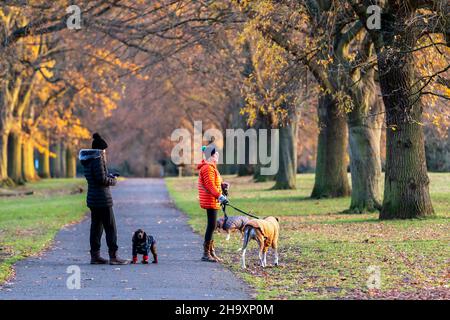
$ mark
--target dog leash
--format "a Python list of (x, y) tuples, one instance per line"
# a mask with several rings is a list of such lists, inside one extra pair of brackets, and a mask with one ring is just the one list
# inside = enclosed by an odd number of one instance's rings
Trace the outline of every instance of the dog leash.
[(221, 208), (224, 216), (224, 219), (223, 226), (225, 226), (227, 222), (228, 218), (228, 216), (226, 212), (226, 206), (225, 204), (221, 204)]
[[(234, 206), (229, 203), (224, 206), (225, 207), (227, 205), (239, 212), (246, 215), (256, 219), (260, 219), (260, 218), (256, 216), (246, 212), (245, 211), (238, 208)], [(224, 212), (225, 214), (225, 211)]]
[[(228, 219), (228, 215), (226, 213), (226, 207), (227, 205), (239, 212), (246, 215), (256, 219), (261, 219), (256, 216), (246, 212), (232, 205), (228, 202), (227, 204), (221, 204), (221, 206), (224, 216), (224, 225)], [(200, 185), (204, 191), (205, 191), (210, 194), (212, 193), (208, 190), (206, 188), (203, 184), (204, 183), (200, 183)]]

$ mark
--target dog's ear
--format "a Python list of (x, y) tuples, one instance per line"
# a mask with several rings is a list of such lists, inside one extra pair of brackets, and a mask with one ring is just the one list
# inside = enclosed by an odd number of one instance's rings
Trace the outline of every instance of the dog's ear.
[(147, 239), (147, 235), (145, 231), (143, 233), (143, 239)]

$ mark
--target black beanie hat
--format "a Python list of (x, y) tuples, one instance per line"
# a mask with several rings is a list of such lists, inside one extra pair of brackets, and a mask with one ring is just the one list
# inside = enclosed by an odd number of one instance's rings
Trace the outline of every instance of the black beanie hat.
[(104, 141), (98, 133), (94, 133), (93, 136), (92, 149), (97, 149), (104, 150), (108, 148), (108, 145), (105, 140)]

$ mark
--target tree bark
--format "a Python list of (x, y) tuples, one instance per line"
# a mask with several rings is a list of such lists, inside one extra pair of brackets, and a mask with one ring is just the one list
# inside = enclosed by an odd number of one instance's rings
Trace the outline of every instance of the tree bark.
[(23, 158), (22, 153), (22, 138), (20, 132), (15, 131), (11, 131), (9, 135), (8, 142), (8, 176), (17, 184), (24, 184), (23, 173), (22, 169), (23, 167), (22, 162)]
[(42, 178), (49, 178), (51, 177), (50, 170), (50, 153), (48, 149), (41, 153), (39, 153), (39, 176)]
[(262, 175), (261, 172), (261, 167), (263, 167), (259, 164), (257, 164), (253, 166), (254, 170), (253, 174), (253, 178), (254, 182), (258, 183), (263, 182), (273, 181), (275, 180), (275, 176), (273, 175)]
[(255, 166), (244, 164), (240, 165), (238, 165), (238, 170), (237, 175), (242, 177), (243, 176), (250, 176), (256, 171)]
[[(238, 165), (237, 175), (240, 176), (250, 176), (256, 172), (257, 170), (255, 167), (256, 165), (249, 164), (249, 161), (250, 157), (248, 141), (246, 141), (245, 144), (245, 164), (238, 164), (237, 167)], [(237, 149), (237, 147), (236, 146), (235, 153)]]
[(13, 181), (8, 177), (8, 133), (5, 133), (0, 136), (0, 186), (4, 185), (9, 186), (13, 185)]
[(320, 131), (318, 141), (316, 166), (315, 183), (311, 196), (312, 198), (339, 197), (349, 196), (351, 191), (349, 184), (347, 173), (348, 162), (347, 149), (347, 125), (345, 115), (338, 111), (338, 106), (329, 95), (324, 95), (319, 98), (318, 111)]
[(358, 76), (360, 83), (353, 90), (353, 100), (355, 104), (352, 111), (348, 115), (350, 162), (351, 179), (352, 183), (351, 204), (348, 212), (355, 213), (373, 212), (381, 209), (382, 194), (381, 190), (382, 184), (381, 158), (380, 149), (381, 130), (384, 119), (384, 105), (377, 97), (376, 88), (374, 78), (374, 69), (361, 72)]
[(66, 151), (66, 147), (64, 143), (62, 142), (60, 142), (60, 152), (58, 156), (59, 158), (60, 167), (61, 171), (61, 177), (66, 177), (67, 175), (67, 170)]
[(380, 149), (381, 127), (372, 127), (365, 125), (349, 125), (349, 132), (350, 158), (351, 178), (352, 184), (351, 203), (349, 212), (354, 213), (374, 212), (381, 209), (381, 166)]
[(66, 160), (67, 172), (66, 177), (69, 178), (75, 178), (76, 176), (76, 158), (74, 153), (71, 148), (67, 148), (66, 151)]
[(9, 178), (8, 173), (8, 142), (10, 130), (10, 123), (8, 115), (6, 102), (2, 90), (0, 90), (0, 186), (4, 185), (7, 186), (13, 186), (14, 182)]
[(395, 12), (391, 13), (392, 18), (384, 25), (382, 42), (376, 42), (380, 85), (386, 110), (386, 148), (386, 165), (384, 199), (380, 219), (399, 219), (414, 218), (430, 216), (434, 213), (429, 191), (429, 180), (427, 172), (424, 142), (424, 135), (421, 124), (423, 107), (420, 98), (420, 90), (423, 83), (417, 82), (415, 75), (415, 67), (413, 54), (410, 48), (414, 48), (420, 35), (409, 29), (408, 24), (414, 12), (405, 7), (399, 6)]
[(54, 178), (58, 178), (62, 177), (61, 168), (61, 162), (60, 158), (61, 152), (61, 145), (58, 141), (58, 143), (52, 144), (50, 148), (50, 151), (55, 154), (55, 157), (51, 157), (49, 161), (50, 161), (50, 169), (51, 177)]
[[(384, 199), (380, 219), (403, 219), (429, 216), (434, 213), (429, 192), (429, 179), (427, 173), (424, 142), (424, 134), (420, 124), (422, 120), (422, 108), (418, 96), (413, 94), (415, 89), (410, 87), (413, 82), (412, 60), (408, 61), (409, 65), (405, 65), (398, 60), (390, 61), (392, 58), (387, 57), (379, 62), (380, 67), (380, 81), (387, 114), (386, 149), (386, 165)], [(410, 99), (418, 99), (413, 106), (409, 107), (412, 103)]]
[(23, 141), (22, 147), (23, 146), (22, 154), (23, 158), (23, 163), (22, 161), (23, 169), (22, 167), (23, 173), (23, 177), (26, 182), (29, 182), (37, 180), (38, 178), (35, 168), (34, 163), (34, 147), (32, 142), (31, 139), (27, 138)]
[(402, 219), (422, 217), (433, 215), (434, 212), (429, 192), (429, 180), (426, 169), (424, 145), (424, 137), (422, 129), (419, 124), (413, 124), (409, 123), (399, 125), (398, 130), (395, 131), (388, 129), (386, 138), (387, 148), (385, 184), (383, 207), (379, 219)]
[[(271, 181), (275, 181), (275, 175), (261, 175), (261, 169), (263, 166), (260, 158), (258, 153), (256, 157), (257, 161), (257, 164), (253, 165), (253, 182), (259, 183)], [(266, 121), (268, 120), (261, 116), (256, 124), (256, 130), (263, 129), (268, 129), (267, 136), (267, 151), (272, 155), (272, 138), (271, 133), (270, 126), (267, 125)], [(260, 139), (261, 137), (258, 131), (257, 137), (258, 151), (260, 147)]]
[[(220, 169), (223, 174), (237, 174), (240, 166), (236, 163), (226, 164), (227, 152), (227, 143), (228, 143), (226, 135), (226, 129), (230, 128), (235, 129), (241, 129), (246, 130), (247, 126), (243, 117), (240, 113), (241, 108), (245, 105), (245, 101), (240, 97), (237, 102), (232, 101), (229, 108), (231, 110), (228, 116), (228, 122), (229, 126), (225, 127), (222, 155), (221, 156), (224, 164), (222, 164)], [(233, 153), (233, 158), (236, 162), (237, 153), (237, 147), (233, 150), (228, 150)], [(240, 172), (243, 174), (245, 172)]]
[(297, 158), (297, 134), (298, 122), (297, 116), (294, 111), (290, 117), (289, 123), (284, 126), (279, 128), (280, 135), (279, 166), (279, 170), (276, 176), (276, 182), (273, 189), (296, 189)]
[[(255, 70), (255, 67), (253, 63), (251, 46), (249, 41), (245, 41), (243, 45), (243, 57), (245, 62), (242, 71), (242, 77), (245, 79), (249, 77)], [(239, 107), (233, 110), (233, 116), (234, 128), (242, 128), (246, 131), (249, 127), (245, 118), (241, 114), (241, 108), (246, 105), (245, 97), (241, 97), (239, 103)], [(257, 172), (259, 168), (256, 168), (256, 165), (252, 165), (247, 162), (245, 164), (237, 165), (237, 176), (250, 176)], [(246, 162), (250, 158), (248, 146), (246, 142), (245, 152), (245, 156)]]

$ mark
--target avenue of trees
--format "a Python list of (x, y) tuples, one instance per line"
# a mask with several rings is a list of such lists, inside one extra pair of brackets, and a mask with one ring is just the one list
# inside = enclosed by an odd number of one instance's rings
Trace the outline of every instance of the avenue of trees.
[[(78, 31), (67, 28), (69, 1), (27, 1), (3, 1), (0, 8), (0, 180), (2, 184), (11, 185), (48, 177), (74, 176), (76, 172), (76, 151), (89, 140), (91, 131), (98, 129), (114, 139), (110, 152), (115, 155), (114, 164), (126, 163), (142, 176), (153, 170), (149, 161), (167, 160), (172, 146), (169, 135), (174, 128), (192, 128), (195, 119), (217, 129), (278, 128), (280, 132), (280, 171), (273, 177), (260, 176), (259, 165), (223, 165), (223, 173), (254, 176), (255, 181), (273, 180), (273, 189), (295, 189), (299, 162), (315, 167), (315, 184), (311, 194), (313, 198), (351, 196), (349, 212), (358, 213), (380, 211), (380, 219), (425, 217), (433, 214), (427, 170), (427, 156), (445, 162), (449, 153), (447, 136), (450, 119), (448, 105), (450, 97), (449, 76), (450, 4), (443, 0), (350, 0), (252, 0), (243, 1), (135, 0), (77, 1), (81, 12), (81, 27)], [(380, 9), (380, 24), (374, 26), (374, 14)], [(426, 144), (439, 151), (426, 152)]]

